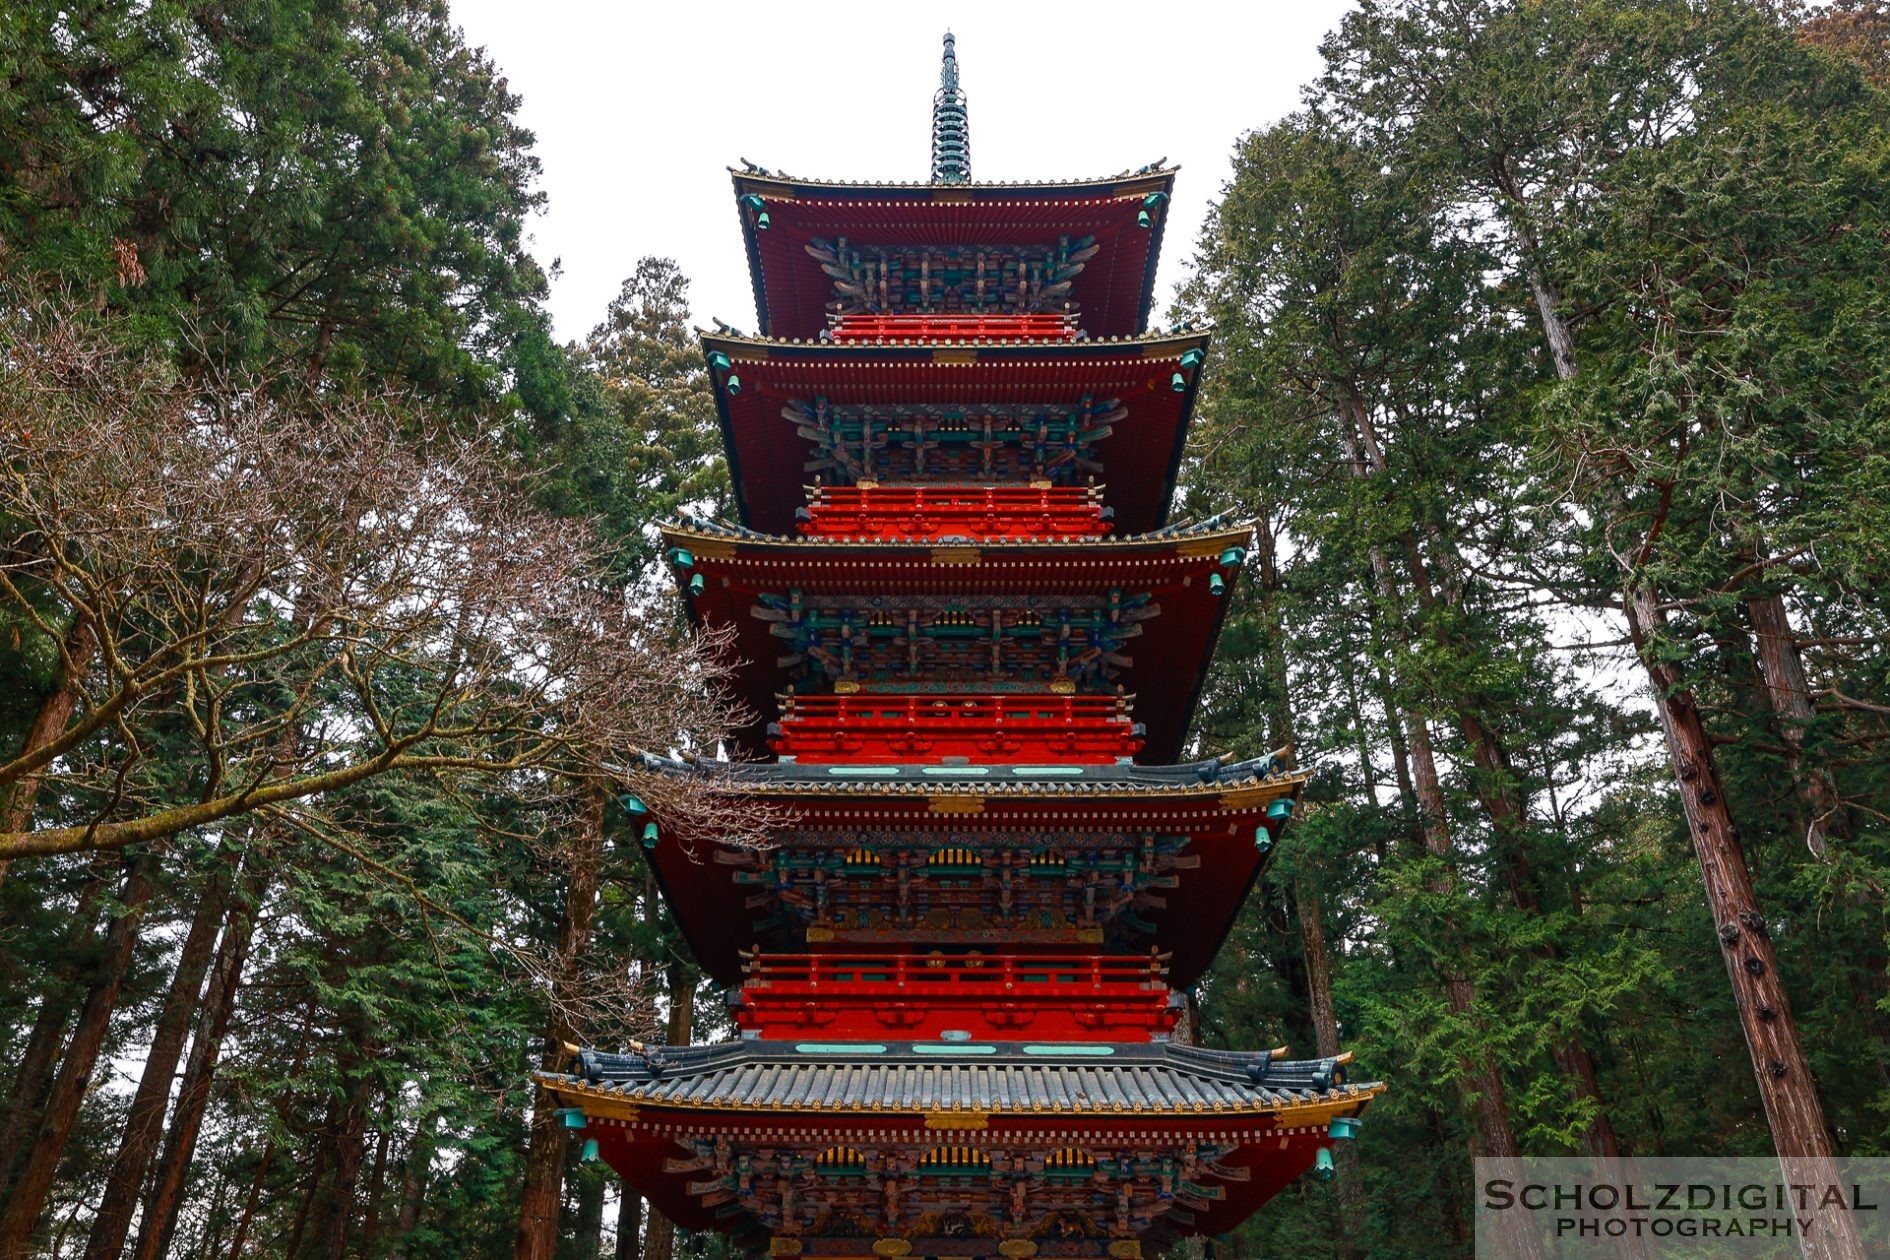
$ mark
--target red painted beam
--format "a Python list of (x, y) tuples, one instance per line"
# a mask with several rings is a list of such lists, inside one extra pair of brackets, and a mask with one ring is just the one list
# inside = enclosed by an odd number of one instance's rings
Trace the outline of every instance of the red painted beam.
[(975, 486), (867, 485), (852, 487), (817, 487), (798, 529), (803, 536), (872, 541), (934, 541), (947, 538), (986, 541), (1000, 539), (1096, 538), (1109, 531), (1099, 488), (1001, 485)]
[(1129, 716), (1132, 697), (1043, 694), (1007, 695), (930, 695), (858, 693), (846, 695), (819, 694), (783, 697), (779, 733), (769, 739), (775, 753), (808, 762), (841, 764), (877, 762), (938, 763), (947, 757), (963, 757), (981, 765), (1042, 761), (1106, 765), (1132, 757), (1143, 747)]
[(1054, 314), (996, 315), (864, 315), (834, 316), (830, 330), (832, 341), (845, 343), (864, 342), (895, 343), (949, 341), (1074, 342), (1078, 336), (1073, 316)]
[(968, 1032), (973, 1039), (1039, 1039), (1049, 1041), (1142, 1041), (1174, 1031), (1179, 1011), (1170, 1008), (1164, 956), (936, 955), (848, 954), (759, 954), (746, 959), (737, 1025), (766, 1039), (936, 1039), (951, 1031)]

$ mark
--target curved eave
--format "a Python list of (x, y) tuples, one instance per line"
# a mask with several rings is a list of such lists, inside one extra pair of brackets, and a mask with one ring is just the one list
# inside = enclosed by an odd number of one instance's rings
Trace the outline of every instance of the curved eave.
[[(1360, 1115), (1387, 1086), (1382, 1082), (1348, 1085), (1317, 1099), (1273, 1102), (1203, 1103), (1193, 1106), (1096, 1107), (974, 1107), (957, 1104), (946, 1107), (905, 1106), (893, 1107), (853, 1104), (827, 1106), (818, 1101), (800, 1104), (752, 1103), (739, 1100), (650, 1100), (639, 1090), (586, 1082), (570, 1076), (538, 1073), (534, 1077), (564, 1106), (581, 1108), (587, 1117), (633, 1123), (647, 1111), (694, 1113), (721, 1119), (748, 1115), (772, 1127), (781, 1127), (797, 1116), (917, 1122), (941, 1129), (958, 1128), (942, 1117), (982, 1118), (981, 1128), (994, 1121), (1051, 1119), (1062, 1122), (1083, 1121), (1116, 1124), (1153, 1121), (1240, 1120), (1266, 1121), (1272, 1127), (1313, 1127), (1326, 1125), (1335, 1117)], [(982, 1067), (976, 1061), (961, 1066)]]
[[(933, 813), (976, 812), (956, 810), (952, 801), (983, 805), (999, 801), (1113, 804), (1130, 803), (1157, 807), (1171, 803), (1177, 809), (1194, 809), (1207, 803), (1227, 811), (1258, 809), (1277, 799), (1295, 798), (1306, 782), (1305, 775), (1292, 774), (1230, 782), (1155, 784), (1088, 779), (1004, 778), (1001, 773), (1018, 767), (981, 767), (998, 773), (991, 776), (916, 781), (835, 774), (828, 778), (770, 778), (730, 775), (710, 782), (711, 789), (752, 798), (796, 802), (817, 799), (839, 805), (877, 803), (891, 799), (923, 804)], [(848, 771), (849, 766), (812, 766), (814, 771)]]
[[(1094, 790), (1066, 783), (1060, 792), (1040, 784), (993, 791), (985, 781), (899, 783), (842, 776), (786, 789), (725, 773), (724, 791), (780, 806), (802, 833), (832, 833), (831, 848), (844, 849), (856, 845), (859, 830), (882, 828), (916, 833), (936, 828), (1001, 835), (1051, 826), (1070, 838), (1125, 829), (1188, 835), (1207, 865), (1182, 877), (1187, 900), (1171, 899), (1172, 908), (1147, 912), (1158, 926), (1152, 939), (1172, 954), (1169, 980), (1184, 989), (1204, 974), (1230, 932), (1242, 904), (1280, 845), (1260, 853), (1251, 842), (1255, 828), (1267, 824), (1266, 808), (1277, 799), (1298, 800), (1307, 779), (1297, 771), (1270, 776), (1236, 773), (1224, 782), (1158, 789)], [(696, 961), (714, 978), (729, 985), (741, 982), (740, 949), (767, 936), (754, 922), (760, 915), (746, 906), (747, 887), (735, 884), (729, 869), (710, 858), (713, 836), (704, 845), (666, 837), (645, 857)], [(663, 759), (649, 759), (659, 773), (704, 773), (693, 767)], [(809, 945), (791, 932), (775, 947), (800, 951)], [(783, 768), (758, 765), (750, 773), (775, 774)]]
[[(700, 336), (704, 355), (726, 354), (745, 385), (738, 397), (727, 394), (725, 373), (710, 372), (740, 523), (752, 529), (783, 535), (793, 529), (793, 510), (804, 505), (802, 464), (814, 450), (779, 413), (788, 399), (824, 394), (837, 404), (1006, 403), (1074, 404), (1085, 394), (1120, 397), (1131, 412), (1095, 450), (1103, 463), (1104, 502), (1115, 510), (1117, 528), (1128, 533), (1153, 531), (1166, 523), (1202, 371), (1180, 368), (1180, 358), (1190, 350), (1208, 351), (1207, 331), (1053, 344), (964, 341), (891, 345), (848, 344), (715, 334)], [(1171, 378), (1179, 370), (1185, 378), (1182, 392), (1171, 391)]]
[[(1100, 201), (1121, 203), (1131, 221), (1144, 196), (1157, 191), (1171, 198), (1178, 166), (1093, 179), (940, 185), (929, 183), (878, 183), (797, 179), (729, 168), (756, 302), (758, 328), (773, 331), (776, 316), (770, 309), (759, 237), (752, 215), (741, 210), (741, 198), (752, 194), (779, 207), (807, 201), (850, 203), (860, 211), (905, 209), (915, 216), (939, 207), (964, 206), (984, 220), (1002, 203), (1035, 202), (1077, 210)], [(1137, 296), (1131, 324), (1122, 315), (1098, 310), (1108, 325), (1093, 325), (1098, 332), (1135, 332), (1146, 326), (1151, 305), (1167, 213), (1155, 215), (1135, 289)]]
[(666, 522), (659, 527), (667, 548), (683, 548), (708, 565), (727, 560), (782, 561), (814, 565), (826, 560), (882, 561), (907, 564), (929, 570), (947, 562), (957, 571), (973, 575), (981, 565), (1010, 559), (1055, 560), (1059, 554), (1075, 558), (1102, 552), (1116, 558), (1152, 558), (1196, 562), (1214, 559), (1229, 548), (1245, 548), (1252, 540), (1252, 522), (1180, 530), (1162, 535), (1110, 535), (1079, 539), (1063, 538), (945, 539), (919, 541), (797, 537), (722, 530), (691, 522)]

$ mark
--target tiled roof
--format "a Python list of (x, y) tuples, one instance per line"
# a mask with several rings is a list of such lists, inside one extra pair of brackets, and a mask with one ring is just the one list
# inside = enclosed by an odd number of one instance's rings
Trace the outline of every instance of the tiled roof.
[[(1081, 538), (1028, 536), (1012, 538), (959, 540), (984, 550), (1064, 548), (1069, 549), (1122, 548), (1222, 534), (1233, 544), (1250, 538), (1253, 526), (1249, 522), (1231, 523), (1233, 512), (1221, 512), (1200, 521), (1179, 521), (1146, 533)], [(693, 535), (765, 543), (798, 545), (812, 548), (855, 547), (925, 551), (953, 541), (949, 537), (887, 540), (793, 536), (767, 533), (735, 523), (686, 516), (661, 526), (670, 536)]]
[(1059, 180), (1001, 181), (978, 181), (959, 184), (941, 184), (930, 181), (864, 181), (805, 178), (759, 168), (726, 168), (739, 184), (789, 185), (852, 191), (889, 190), (959, 193), (975, 193), (1017, 190), (1075, 191), (1086, 189), (1108, 189), (1120, 184), (1144, 181), (1164, 181), (1174, 177), (1180, 166), (1157, 166), (1122, 172), (1112, 176)]
[(1348, 1057), (1287, 1061), (1262, 1053), (1219, 1051), (1167, 1043), (1125, 1045), (998, 1042), (835, 1043), (745, 1040), (715, 1045), (646, 1049), (638, 1053), (579, 1052), (573, 1073), (545, 1078), (552, 1088), (568, 1087), (628, 1104), (703, 1109), (760, 1109), (887, 1113), (963, 1110), (992, 1113), (1061, 1114), (1266, 1113), (1368, 1099), (1382, 1087), (1348, 1083)]
[(907, 764), (877, 766), (685, 760), (644, 754), (645, 767), (662, 773), (713, 776), (729, 784), (797, 792), (809, 791), (936, 794), (1109, 795), (1215, 793), (1274, 784), (1286, 795), (1303, 783), (1303, 776), (1287, 771), (1277, 754), (1228, 764), (1214, 758), (1172, 765), (1109, 764), (1007, 765), (929, 765)]

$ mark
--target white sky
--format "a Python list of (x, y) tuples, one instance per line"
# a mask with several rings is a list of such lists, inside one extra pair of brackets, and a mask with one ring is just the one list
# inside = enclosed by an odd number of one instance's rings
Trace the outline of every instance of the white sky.
[(583, 336), (643, 255), (673, 256), (691, 280), (695, 319), (705, 326), (713, 315), (750, 332), (757, 322), (726, 168), (742, 159), (808, 179), (923, 180), (929, 172), (930, 110), (945, 27), (953, 30), (970, 112), (974, 178), (983, 181), (1106, 176), (1165, 157), (1183, 167), (1165, 236), (1157, 296), (1165, 300), (1182, 278), (1206, 207), (1228, 176), (1235, 137), (1295, 109), (1300, 87), (1319, 71), (1317, 44), (1350, 5), (1348, 0), (1227, 4), (967, 2), (921, 4), (718, 0), (664, 5), (575, 0), (454, 0), (453, 12), (471, 44), (485, 46), (523, 100), (522, 121), (536, 132), (550, 206), (534, 226), (533, 251), (544, 264), (563, 263), (550, 303), (560, 340)]

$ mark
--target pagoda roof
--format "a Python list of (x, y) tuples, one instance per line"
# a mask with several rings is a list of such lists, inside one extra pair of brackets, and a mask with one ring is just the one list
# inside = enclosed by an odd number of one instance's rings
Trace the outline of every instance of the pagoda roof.
[(1303, 782), (1303, 776), (1279, 770), (1279, 758), (1273, 755), (1230, 763), (1217, 758), (1165, 765), (1059, 763), (1052, 765), (968, 765), (902, 764), (878, 766), (688, 760), (644, 754), (645, 767), (663, 773), (712, 777), (729, 788), (767, 796), (915, 796), (929, 799), (955, 795), (1064, 798), (1071, 796), (1110, 798), (1158, 796), (1165, 798), (1207, 797), (1218, 800), (1232, 792), (1251, 795), (1253, 789), (1270, 788), (1260, 799), (1288, 796)]
[(763, 1111), (780, 1121), (782, 1111), (931, 1115), (959, 1111), (998, 1114), (1074, 1116), (1263, 1116), (1288, 1125), (1361, 1110), (1384, 1086), (1347, 1081), (1349, 1056), (1291, 1062), (1268, 1052), (1221, 1051), (1164, 1042), (1137, 1043), (901, 1042), (794, 1042), (745, 1039), (721, 1044), (643, 1049), (622, 1055), (580, 1050), (573, 1073), (540, 1077), (564, 1102), (606, 1119), (644, 1107), (722, 1111)]
[[(804, 470), (818, 449), (782, 412), (791, 401), (808, 402), (819, 396), (839, 405), (1076, 405), (1086, 398), (1120, 400), (1128, 412), (1095, 447), (1104, 465), (1104, 504), (1114, 510), (1117, 529), (1132, 533), (1156, 529), (1166, 521), (1201, 373), (1182, 369), (1182, 355), (1208, 348), (1207, 332), (1176, 333), (1058, 343), (950, 341), (882, 345), (703, 334), (704, 354), (726, 354), (741, 382), (740, 393), (729, 394), (725, 372), (711, 372), (739, 518), (748, 527), (779, 534), (793, 531), (796, 510), (805, 505)], [(1180, 392), (1171, 384), (1177, 371), (1185, 378)]]
[(1166, 213), (1153, 213), (1149, 229), (1136, 225), (1145, 198), (1155, 192), (1171, 197), (1177, 167), (1085, 180), (947, 184), (822, 181), (731, 169), (735, 199), (761, 197), (770, 221), (767, 230), (758, 230), (755, 214), (740, 213), (760, 329), (772, 335), (810, 337), (827, 327), (827, 304), (834, 296), (832, 281), (806, 251), (812, 241), (844, 236), (862, 246), (910, 246), (1002, 247), (1054, 243), (1059, 236), (1094, 236), (1101, 248), (1074, 282), (1070, 298), (1081, 305), (1083, 326), (1098, 335), (1128, 335), (1144, 328), (1151, 305)]
[[(807, 595), (883, 600), (987, 596), (996, 599), (1104, 596), (1112, 590), (1150, 596), (1160, 611), (1135, 625), (1136, 635), (1123, 645), (1123, 684), (1139, 696), (1133, 716), (1146, 727), (1146, 754), (1152, 762), (1178, 757), (1228, 604), (1227, 595), (1212, 592), (1210, 580), (1226, 551), (1247, 546), (1251, 527), (1224, 525), (1219, 519), (1133, 537), (957, 543), (793, 538), (681, 523), (664, 526), (665, 547), (687, 551), (704, 582), (701, 594), (684, 593), (690, 617), (699, 624), (734, 627), (738, 693), (756, 719), (737, 739), (751, 754), (763, 752), (762, 727), (774, 708), (774, 698), (794, 684), (769, 621), (753, 615), (760, 598), (797, 590)], [(1230, 587), (1240, 569), (1234, 565), (1225, 578)]]
[[(1185, 989), (1206, 972), (1274, 846), (1260, 850), (1253, 841), (1258, 828), (1280, 829), (1267, 821), (1271, 803), (1298, 798), (1306, 776), (1285, 769), (1277, 755), (1229, 763), (1213, 758), (1172, 766), (1108, 765), (815, 765), (684, 760), (645, 754), (644, 769), (661, 774), (705, 777), (710, 787), (778, 808), (793, 824), (775, 831), (780, 845), (846, 850), (867, 842), (862, 837), (949, 833), (953, 845), (1025, 848), (1030, 834), (1052, 835), (1065, 853), (1123, 846), (1123, 835), (1185, 835), (1188, 861), (1165, 905), (1146, 909), (1151, 941), (1170, 953), (1169, 981)], [(752, 942), (792, 952), (815, 947), (796, 925), (770, 922), (772, 910), (751, 900), (752, 886), (738, 881), (728, 861), (755, 851), (715, 845), (715, 837), (674, 837), (665, 832), (648, 858), (692, 952), (705, 971), (726, 984), (740, 983), (743, 949)], [(863, 947), (835, 938), (836, 949)]]

